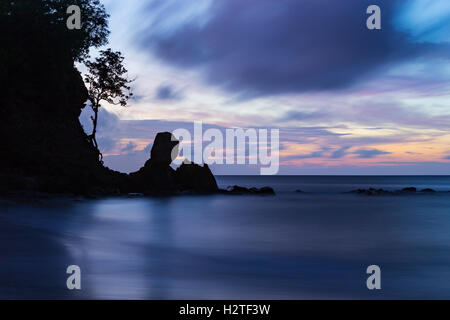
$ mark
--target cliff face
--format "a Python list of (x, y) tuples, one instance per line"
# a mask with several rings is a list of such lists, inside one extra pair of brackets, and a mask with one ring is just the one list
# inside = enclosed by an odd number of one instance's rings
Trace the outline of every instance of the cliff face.
[(21, 191), (37, 191), (53, 193), (100, 194), (120, 194), (134, 192), (153, 194), (168, 193), (190, 190), (196, 192), (214, 192), (218, 191), (215, 179), (207, 166), (203, 167), (194, 164), (184, 165), (177, 170), (171, 169), (172, 151), (178, 144), (169, 132), (158, 134), (151, 152), (151, 157), (139, 171), (128, 175), (116, 172), (104, 167), (99, 160), (97, 151), (88, 140), (78, 119), (87, 99), (87, 92), (81, 77), (69, 56), (61, 53), (35, 50), (29, 51), (17, 50), (13, 47), (10, 51), (2, 50), (8, 57), (2, 69), (2, 85), (3, 91), (0, 97), (0, 127), (2, 156), (0, 158), (0, 192)]
[(76, 69), (70, 55), (56, 49), (52, 51), (42, 43), (34, 43), (29, 39), (17, 39), (14, 44), (4, 46), (1, 50), (1, 62), (0, 127), (2, 156), (0, 158), (1, 187), (11, 190), (37, 190), (51, 192), (72, 192), (83, 193), (98, 185), (106, 185), (108, 179), (120, 179), (120, 175), (115, 174), (104, 168), (98, 160), (97, 152), (88, 141), (78, 119), (87, 99), (87, 93), (80, 74)]

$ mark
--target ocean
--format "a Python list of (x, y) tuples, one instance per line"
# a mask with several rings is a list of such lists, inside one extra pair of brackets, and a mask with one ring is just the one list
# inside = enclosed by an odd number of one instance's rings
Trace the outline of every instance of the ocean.
[[(222, 188), (232, 185), (252, 187), (272, 186), (276, 192), (275, 196), (235, 196), (223, 195), (167, 197), (159, 198), (53, 199), (18, 204), (6, 201), (0, 202), (0, 299), (343, 299), (450, 299), (450, 176), (220, 176), (216, 179)], [(395, 190), (412, 186), (422, 189), (431, 188), (442, 192), (426, 194), (370, 196), (344, 193), (354, 189), (371, 187)], [(375, 264), (381, 269), (381, 290), (368, 290), (366, 268)], [(81, 270), (81, 290), (67, 290), (68, 265), (78, 265)]]

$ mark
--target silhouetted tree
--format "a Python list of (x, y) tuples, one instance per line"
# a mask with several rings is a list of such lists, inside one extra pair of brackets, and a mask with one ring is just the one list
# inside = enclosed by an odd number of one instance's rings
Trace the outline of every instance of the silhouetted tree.
[[(11, 47), (19, 47), (16, 43), (17, 41), (21, 42), (30, 47), (37, 44), (41, 47), (47, 47), (50, 52), (66, 53), (71, 55), (72, 59), (80, 62), (84, 60), (88, 57), (89, 48), (94, 47), (100, 47), (108, 42), (108, 36), (110, 32), (108, 28), (108, 20), (109, 16), (106, 12), (104, 7), (99, 0), (0, 0), (0, 25), (2, 32), (2, 47), (5, 47), (5, 41), (12, 41)], [(68, 17), (67, 8), (72, 5), (76, 5), (80, 7), (81, 11), (81, 30), (68, 30), (66, 23)]]
[[(115, 52), (109, 49), (101, 51), (99, 56), (93, 61), (86, 61), (85, 64), (88, 69), (88, 73), (85, 77), (85, 81), (87, 85), (90, 104), (94, 114), (91, 118), (93, 125), (93, 130), (89, 138), (98, 151), (98, 145), (96, 140), (96, 136), (98, 119), (98, 113), (101, 101), (105, 101), (111, 104), (117, 105), (126, 106), (128, 100), (132, 95), (130, 86), (127, 85), (134, 80), (130, 80), (124, 75), (128, 72), (123, 65), (124, 58), (120, 52)], [(99, 152), (101, 159), (102, 157), (100, 150)]]

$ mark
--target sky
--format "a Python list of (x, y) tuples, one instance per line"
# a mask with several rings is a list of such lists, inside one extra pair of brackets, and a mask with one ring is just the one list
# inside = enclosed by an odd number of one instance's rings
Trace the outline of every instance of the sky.
[[(130, 77), (136, 78), (132, 86), (135, 96), (127, 108), (104, 105), (100, 114), (98, 139), (107, 167), (125, 172), (137, 171), (149, 157), (149, 151), (156, 133), (181, 128), (192, 130), (194, 121), (202, 121), (204, 126), (218, 128), (275, 128), (280, 130), (280, 174), (387, 174), (450, 174), (450, 1), (446, 0), (257, 0), (192, 0), (103, 0), (110, 15), (110, 47), (123, 53)], [(212, 165), (214, 174), (258, 174), (258, 169), (250, 165)], [(370, 30), (366, 28), (367, 7), (374, 4), (381, 8), (381, 30)], [(86, 107), (80, 118), (85, 130), (89, 131), (89, 111)]]

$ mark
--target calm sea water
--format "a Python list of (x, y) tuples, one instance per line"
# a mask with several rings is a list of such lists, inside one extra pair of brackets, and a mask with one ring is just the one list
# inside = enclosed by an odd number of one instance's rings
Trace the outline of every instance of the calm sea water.
[[(221, 187), (237, 184), (247, 186), (271, 186), (278, 192), (275, 197), (241, 196), (188, 196), (150, 199), (144, 198), (91, 200), (56, 200), (21, 205), (0, 203), (0, 298), (120, 299), (272, 299), (335, 298), (339, 299), (450, 298), (450, 193), (373, 197), (341, 193), (357, 188), (377, 187), (392, 190), (410, 186), (450, 191), (450, 177), (309, 177), (241, 177), (217, 177)], [(82, 291), (69, 291), (66, 287), (66, 268), (70, 265), (80, 265), (82, 272)], [(373, 264), (381, 266), (381, 290), (369, 291), (366, 287), (366, 267)], [(295, 193), (299, 188), (306, 193)]]

